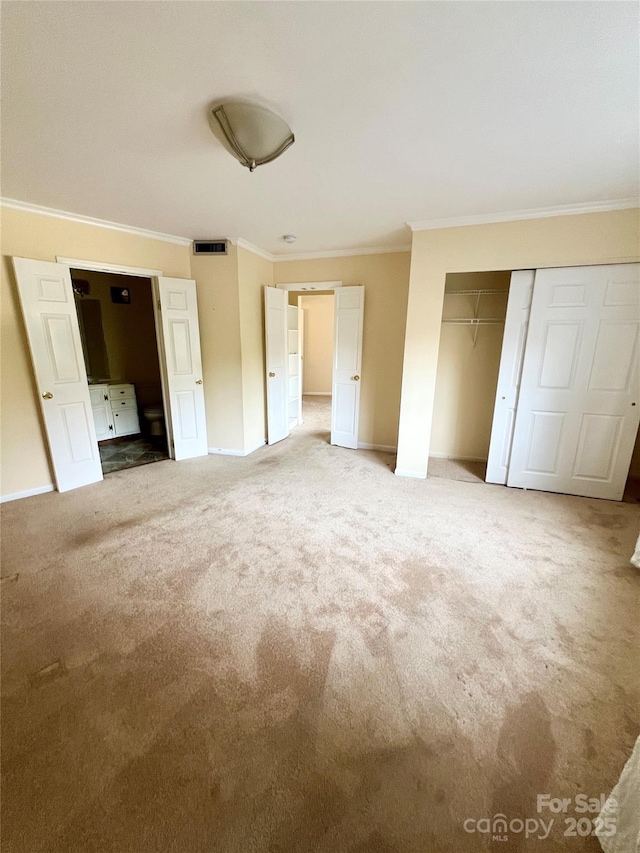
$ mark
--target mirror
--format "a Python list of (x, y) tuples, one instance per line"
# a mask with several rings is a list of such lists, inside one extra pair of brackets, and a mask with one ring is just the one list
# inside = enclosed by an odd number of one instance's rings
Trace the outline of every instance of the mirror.
[(101, 303), (98, 299), (82, 298), (76, 298), (76, 304), (79, 322), (82, 345), (87, 375), (89, 382), (95, 382), (111, 379), (102, 319)]

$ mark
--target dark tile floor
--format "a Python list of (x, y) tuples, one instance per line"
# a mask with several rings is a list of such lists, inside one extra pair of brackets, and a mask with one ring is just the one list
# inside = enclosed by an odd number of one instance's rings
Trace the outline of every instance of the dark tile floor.
[(169, 458), (164, 437), (153, 439), (141, 435), (118, 438), (100, 442), (99, 447), (102, 469), (104, 474), (157, 461)]

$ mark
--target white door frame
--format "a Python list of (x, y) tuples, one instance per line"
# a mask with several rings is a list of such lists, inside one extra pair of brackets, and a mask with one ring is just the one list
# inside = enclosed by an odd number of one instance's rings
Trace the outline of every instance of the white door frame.
[[(335, 322), (336, 300), (336, 290), (343, 287), (343, 281), (317, 281), (315, 282), (276, 284), (276, 288), (286, 290), (306, 291), (299, 295), (296, 302), (299, 310), (301, 311), (301, 299), (305, 296), (322, 295), (322, 292), (332, 292), (334, 299), (334, 324)], [(334, 334), (332, 354), (331, 415), (333, 420), (333, 410), (334, 404), (333, 393), (335, 381), (336, 363), (336, 353), (337, 341), (334, 329)], [(362, 444), (356, 439), (356, 449), (376, 449), (391, 450), (394, 448), (381, 447)], [(303, 376), (301, 376), (301, 392), (300, 397), (302, 400), (302, 386)], [(300, 414), (300, 423), (302, 423), (302, 414)], [(304, 360), (301, 368), (304, 370)]]
[(164, 421), (167, 438), (167, 448), (170, 459), (175, 459), (173, 435), (171, 423), (171, 419), (167, 416), (169, 401), (168, 386), (166, 372), (166, 358), (161, 318), (159, 310), (160, 299), (159, 288), (157, 279), (164, 275), (163, 270), (133, 267), (105, 262), (62, 257), (56, 255), (56, 262), (67, 266), (71, 269), (77, 269), (89, 271), (132, 276), (150, 279), (152, 292), (152, 297), (157, 350), (160, 369), (162, 395), (163, 399)]

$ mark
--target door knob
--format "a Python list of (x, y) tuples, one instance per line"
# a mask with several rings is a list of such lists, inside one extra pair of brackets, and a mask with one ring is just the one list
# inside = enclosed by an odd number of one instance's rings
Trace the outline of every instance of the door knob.
[(53, 394), (50, 392), (46, 392), (42, 393), (42, 398), (45, 399), (51, 399), (53, 398)]
[(203, 384), (203, 380), (199, 379), (198, 381), (197, 379), (195, 384), (201, 385)]
[(355, 381), (359, 381), (360, 380), (360, 376), (358, 375), (356, 375), (351, 378)]
[(270, 378), (274, 378), (276, 374), (273, 372), (269, 372), (269, 374), (268, 374)]

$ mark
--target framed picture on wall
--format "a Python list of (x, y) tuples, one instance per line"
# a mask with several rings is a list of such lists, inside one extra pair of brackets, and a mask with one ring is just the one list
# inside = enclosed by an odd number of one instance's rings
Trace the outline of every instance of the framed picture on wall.
[(111, 299), (113, 303), (120, 304), (130, 304), (131, 301), (129, 288), (123, 287), (115, 287), (113, 285), (110, 289), (111, 291)]

